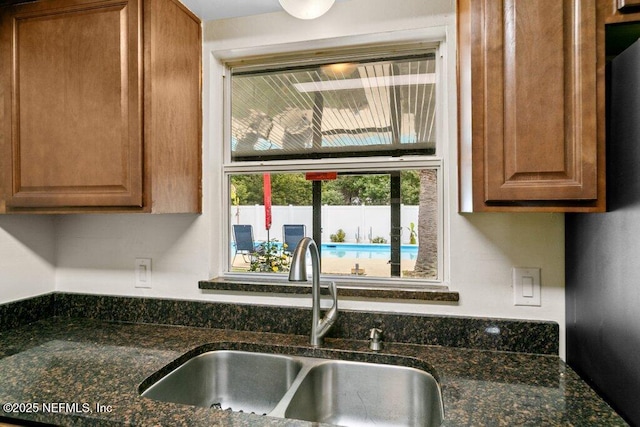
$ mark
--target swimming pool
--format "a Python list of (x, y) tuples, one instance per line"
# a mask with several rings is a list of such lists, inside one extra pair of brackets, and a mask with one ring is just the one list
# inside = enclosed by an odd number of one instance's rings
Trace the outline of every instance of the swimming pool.
[[(321, 250), (323, 258), (346, 258), (369, 259), (379, 259), (387, 261), (391, 259), (390, 252), (390, 244), (367, 244), (337, 243), (322, 243)], [(406, 260), (415, 260), (417, 256), (418, 245), (401, 245), (401, 259)]]
[[(390, 252), (390, 244), (379, 244), (335, 243), (322, 243), (321, 248), (322, 258), (345, 258), (368, 259), (378, 259), (387, 261), (391, 259)], [(417, 259), (418, 245), (401, 245), (401, 260), (413, 260)], [(273, 244), (280, 250), (282, 249), (282, 242), (274, 242)], [(233, 257), (235, 248), (232, 242), (231, 254)]]

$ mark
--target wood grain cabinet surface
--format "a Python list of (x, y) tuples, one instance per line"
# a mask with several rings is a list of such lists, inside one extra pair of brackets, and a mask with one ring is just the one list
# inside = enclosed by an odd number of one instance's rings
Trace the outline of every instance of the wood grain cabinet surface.
[(598, 124), (599, 107), (597, 93), (596, 6), (595, 0), (526, 0), (458, 0), (460, 141), (460, 211), (604, 211), (604, 139), (599, 137)]
[(6, 212), (196, 212), (201, 212), (201, 28), (199, 20), (175, 0), (45, 0), (1, 9), (0, 49), (1, 65), (0, 113), (3, 117), (0, 133), (1, 178)]

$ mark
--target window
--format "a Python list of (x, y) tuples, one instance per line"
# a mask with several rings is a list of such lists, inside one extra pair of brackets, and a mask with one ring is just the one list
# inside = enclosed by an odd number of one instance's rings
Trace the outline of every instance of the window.
[(227, 274), (287, 274), (292, 248), (302, 235), (314, 238), (320, 249), (322, 274), (367, 283), (376, 279), (407, 284), (442, 280), (442, 212), (441, 189), (442, 163), (437, 147), (438, 64), (435, 48), (412, 47), (363, 57), (361, 53), (322, 59), (314, 55), (274, 67), (271, 63), (229, 64), (228, 102), (229, 120), (223, 171), (227, 183), (229, 236)]

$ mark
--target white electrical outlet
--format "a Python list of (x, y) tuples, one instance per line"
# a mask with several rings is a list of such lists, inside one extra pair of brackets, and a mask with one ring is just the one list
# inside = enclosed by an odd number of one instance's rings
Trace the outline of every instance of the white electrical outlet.
[(541, 295), (540, 268), (513, 268), (514, 305), (521, 306), (541, 306)]
[(136, 258), (135, 263), (135, 288), (152, 288), (152, 279), (151, 258)]

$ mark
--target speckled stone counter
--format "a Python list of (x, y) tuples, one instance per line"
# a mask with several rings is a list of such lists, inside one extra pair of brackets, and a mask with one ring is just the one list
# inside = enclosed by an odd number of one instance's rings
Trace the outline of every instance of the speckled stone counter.
[[(300, 335), (308, 334), (311, 322), (311, 309), (307, 308), (181, 300), (64, 293), (52, 293), (28, 299), (0, 305), (0, 330), (13, 327), (54, 316), (137, 323), (149, 323)], [(373, 326), (383, 329), (386, 342), (395, 342), (486, 350), (511, 351), (528, 353), (557, 355), (559, 351), (559, 328), (556, 322), (493, 318), (408, 314), (368, 311), (341, 310), (338, 319), (329, 332), (327, 337), (349, 339), (365, 339)]]
[[(366, 341), (337, 338), (327, 339), (322, 349), (309, 348), (307, 335), (282, 334), (221, 329), (109, 322), (99, 320), (55, 317), (0, 331), (0, 416), (67, 426), (126, 425), (155, 426), (294, 426), (318, 425), (306, 422), (160, 402), (140, 397), (138, 391), (145, 379), (194, 348), (205, 345), (205, 349), (240, 349), (312, 356), (395, 362), (395, 356), (407, 357), (431, 372), (441, 384), (445, 413), (445, 426), (559, 426), (610, 426), (627, 425), (584, 382), (555, 355), (538, 355), (510, 352), (475, 350), (426, 345), (386, 343), (381, 354), (374, 354), (368, 350)], [(43, 403), (71, 404), (74, 413), (43, 412)], [(27, 405), (14, 412), (6, 403), (39, 404), (39, 411), (27, 412)]]

